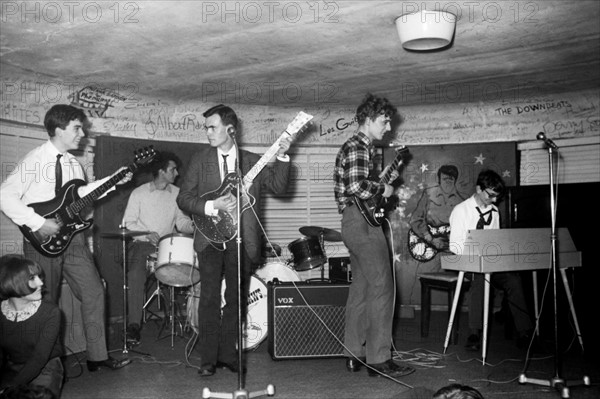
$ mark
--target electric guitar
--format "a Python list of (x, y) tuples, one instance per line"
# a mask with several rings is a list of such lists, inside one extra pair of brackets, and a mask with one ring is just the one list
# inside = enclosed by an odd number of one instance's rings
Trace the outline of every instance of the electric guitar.
[(73, 235), (90, 227), (93, 223), (93, 219), (83, 220), (79, 214), (84, 209), (90, 205), (125, 177), (127, 173), (135, 171), (140, 166), (149, 164), (156, 156), (155, 150), (151, 146), (135, 152), (135, 161), (126, 168), (109, 179), (93, 191), (83, 197), (79, 197), (77, 192), (79, 187), (88, 184), (82, 179), (73, 179), (62, 186), (54, 199), (47, 201), (27, 205), (32, 207), (36, 213), (47, 219), (56, 219), (61, 225), (59, 232), (52, 236), (44, 236), (38, 232), (34, 232), (25, 225), (19, 226), (20, 230), (38, 252), (47, 257), (57, 257), (65, 251), (71, 242)]
[[(240, 210), (240, 214), (247, 209), (253, 206), (256, 199), (247, 193), (256, 177), (268, 163), (271, 158), (279, 151), (279, 143), (285, 135), (293, 136), (298, 132), (314, 117), (301, 111), (287, 127), (283, 133), (242, 179), (242, 188)], [(196, 227), (199, 232), (210, 241), (218, 243), (223, 243), (229, 241), (235, 237), (237, 233), (237, 213), (233, 214), (219, 209), (217, 216), (203, 215), (193, 215), (193, 220)], [(235, 173), (230, 173), (225, 176), (224, 180), (218, 189), (204, 194), (200, 197), (207, 201), (214, 200), (231, 192), (235, 192), (237, 185), (238, 179)]]
[[(355, 196), (354, 198), (354, 202), (369, 225), (376, 227), (380, 227), (385, 218), (387, 199), (382, 196), (383, 195), (378, 194), (366, 200), (363, 200)], [(404, 153), (408, 150), (406, 146), (402, 146), (397, 148), (396, 149), (396, 157), (389, 165), (385, 174), (380, 179), (379, 183), (388, 183), (391, 177), (393, 171), (395, 171), (402, 164), (403, 160), (402, 160)]]

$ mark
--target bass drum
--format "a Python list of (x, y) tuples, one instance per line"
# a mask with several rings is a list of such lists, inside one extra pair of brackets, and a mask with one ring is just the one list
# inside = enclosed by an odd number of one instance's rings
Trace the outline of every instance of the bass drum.
[[(243, 336), (242, 342), (244, 350), (250, 350), (254, 349), (268, 337), (268, 294), (267, 287), (261, 279), (255, 276), (251, 276), (247, 301), (247, 313), (246, 322), (242, 330)], [(200, 298), (201, 282), (191, 287), (188, 295), (187, 310), (188, 321), (194, 332), (199, 335), (199, 302)], [(221, 288), (221, 309), (227, 304), (224, 297), (226, 286), (225, 280), (223, 278)]]
[(287, 265), (281, 262), (277, 261), (267, 263), (257, 270), (255, 271), (255, 275), (267, 284), (271, 282), (276, 278), (279, 282), (296, 282), (302, 280), (297, 272), (293, 269)]

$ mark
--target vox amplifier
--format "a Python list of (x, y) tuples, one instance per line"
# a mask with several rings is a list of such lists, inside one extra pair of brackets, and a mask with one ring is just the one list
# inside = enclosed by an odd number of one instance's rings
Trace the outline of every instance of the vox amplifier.
[(268, 331), (269, 353), (274, 360), (289, 359), (336, 357), (344, 356), (343, 349), (345, 318), (345, 310), (349, 287), (348, 283), (306, 282), (286, 283), (269, 284), (268, 293), (268, 311), (269, 327)]

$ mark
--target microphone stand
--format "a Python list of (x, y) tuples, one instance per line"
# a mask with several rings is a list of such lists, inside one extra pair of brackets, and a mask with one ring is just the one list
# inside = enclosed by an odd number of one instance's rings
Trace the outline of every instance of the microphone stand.
[(242, 250), (241, 217), (242, 207), (242, 190), (244, 190), (243, 179), (240, 164), (240, 154), (239, 147), (235, 138), (235, 134), (230, 135), (233, 141), (236, 151), (236, 159), (235, 172), (237, 176), (236, 181), (236, 197), (237, 231), (236, 235), (237, 251), (237, 287), (238, 331), (238, 387), (233, 393), (211, 392), (209, 388), (205, 387), (202, 392), (202, 399), (216, 398), (225, 399), (246, 399), (264, 396), (274, 396), (275, 390), (273, 385), (269, 384), (265, 390), (253, 392), (249, 392), (244, 388), (243, 363), (243, 346), (242, 301)]
[[(524, 372), (520, 375), (518, 380), (520, 384), (530, 383), (542, 386), (553, 387), (561, 394), (561, 398), (569, 398), (570, 393), (565, 380), (560, 376), (562, 365), (559, 347), (557, 290), (557, 246), (556, 223), (555, 192), (554, 183), (553, 160), (553, 150), (556, 149), (558, 154), (558, 148), (553, 142), (544, 140), (548, 149), (549, 163), (550, 206), (551, 218), (551, 268), (553, 288), (554, 324), (554, 377), (550, 379), (527, 378)], [(584, 376), (581, 382), (575, 385), (584, 385), (589, 386), (591, 383), (588, 376)], [(544, 136), (538, 136), (538, 139), (544, 139)]]

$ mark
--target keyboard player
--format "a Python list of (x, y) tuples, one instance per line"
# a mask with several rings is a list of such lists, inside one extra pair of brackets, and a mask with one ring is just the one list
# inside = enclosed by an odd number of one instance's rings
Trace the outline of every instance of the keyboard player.
[[(503, 180), (496, 172), (489, 170), (482, 170), (478, 176), (475, 187), (475, 192), (472, 196), (455, 206), (450, 217), (450, 249), (454, 254), (462, 255), (464, 251), (468, 251), (464, 244), (469, 230), (480, 229), (500, 229), (500, 216), (496, 204), (501, 198), (505, 190), (505, 184)], [(507, 299), (517, 332), (517, 346), (522, 348), (529, 344), (533, 331), (533, 324), (524, 295), (522, 281), (520, 275), (514, 272), (498, 272), (491, 274), (490, 284), (497, 289), (502, 289)], [(481, 337), (483, 321), (484, 274), (478, 273), (473, 273), (470, 292), (469, 309), (469, 323), (470, 333), (467, 340), (466, 349), (474, 351), (479, 351), (481, 347)]]

